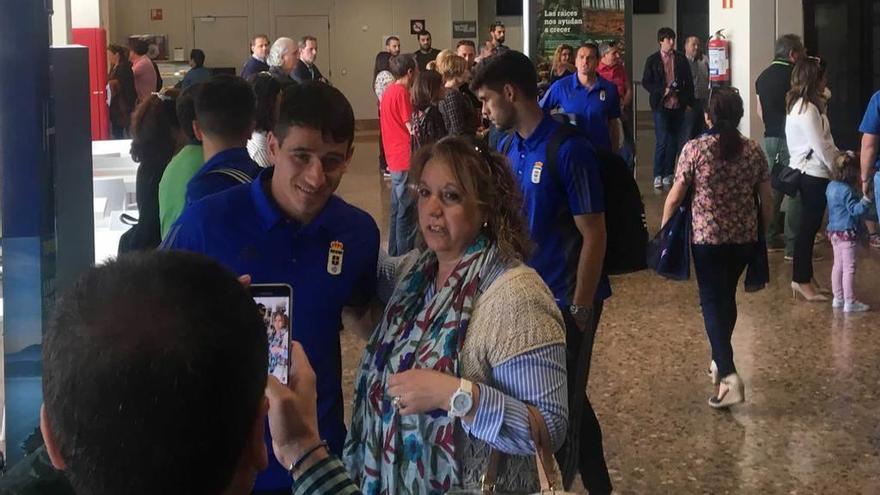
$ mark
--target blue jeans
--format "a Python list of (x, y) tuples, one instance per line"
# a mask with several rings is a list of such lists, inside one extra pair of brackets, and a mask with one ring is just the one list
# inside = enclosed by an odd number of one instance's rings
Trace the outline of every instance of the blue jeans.
[(674, 174), (675, 168), (675, 159), (679, 149), (679, 144), (684, 122), (684, 109), (671, 109), (661, 108), (653, 111), (656, 142), (654, 157), (653, 177), (666, 177)]
[(397, 256), (405, 254), (413, 248), (416, 228), (414, 216), (415, 212), (413, 196), (408, 192), (408, 171), (391, 172), (391, 181), (390, 222), (388, 252), (392, 256)]
[(880, 168), (875, 173), (874, 180), (873, 185), (874, 183), (874, 197), (875, 195), (874, 203), (877, 210), (878, 219), (880, 219)]
[(692, 246), (693, 260), (698, 284), (700, 300), (707, 335), (710, 342), (712, 358), (717, 365), (720, 378), (736, 372), (733, 358), (731, 339), (737, 318), (736, 293), (738, 281), (753, 255), (755, 244), (696, 245)]

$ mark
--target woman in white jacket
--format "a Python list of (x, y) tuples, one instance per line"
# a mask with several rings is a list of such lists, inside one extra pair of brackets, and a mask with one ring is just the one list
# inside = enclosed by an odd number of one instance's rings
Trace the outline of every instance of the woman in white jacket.
[(826, 102), (823, 96), (826, 85), (825, 72), (818, 59), (813, 57), (800, 60), (792, 71), (791, 88), (786, 97), (787, 115), (785, 128), (787, 143), (790, 153), (790, 166), (803, 172), (800, 178), (800, 195), (803, 208), (800, 227), (796, 237), (793, 260), (792, 290), (795, 297), (799, 295), (808, 301), (826, 301), (827, 297), (821, 294), (814, 282), (812, 262), (814, 239), (820, 228), (826, 206), (825, 192), (830, 178), (831, 167), (840, 151), (834, 143), (826, 113)]

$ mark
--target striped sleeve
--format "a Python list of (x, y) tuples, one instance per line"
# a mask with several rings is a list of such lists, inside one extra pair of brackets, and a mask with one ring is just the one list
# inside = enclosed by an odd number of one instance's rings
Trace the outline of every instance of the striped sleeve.
[(480, 383), (480, 396), (474, 421), (471, 425), (461, 422), (467, 434), (486, 442), (493, 447), (511, 455), (534, 455), (534, 447), (531, 440), (526, 403), (534, 405), (542, 413), (550, 434), (552, 447), (555, 452), (563, 443), (568, 425), (568, 400), (565, 363), (565, 345), (555, 344), (530, 351), (507, 361), (492, 370), (493, 387)]
[(296, 480), (293, 486), (293, 495), (323, 495), (327, 494), (356, 495), (362, 494), (356, 485), (352, 482), (340, 460), (334, 456), (330, 456), (311, 467)]

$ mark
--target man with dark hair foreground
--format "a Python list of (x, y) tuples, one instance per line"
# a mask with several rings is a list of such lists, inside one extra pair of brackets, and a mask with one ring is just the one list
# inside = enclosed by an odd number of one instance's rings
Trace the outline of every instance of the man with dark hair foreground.
[(298, 343), (291, 346), (293, 366), (289, 390), (267, 374), (267, 339), (260, 316), (251, 297), (235, 277), (216, 262), (195, 253), (151, 252), (125, 256), (88, 271), (58, 303), (44, 338), (44, 403), (40, 419), (47, 452), (55, 468), (62, 469), (79, 495), (141, 494), (236, 495), (250, 493), (255, 474), (267, 465), (267, 453), (263, 442), (265, 414), (269, 414), (269, 424), (278, 457), (298, 480), (296, 494), (311, 488), (319, 493), (355, 493), (339, 462), (320, 447), (315, 408), (315, 374)]
[[(339, 90), (318, 81), (289, 87), (281, 93), (277, 120), (269, 139), (269, 153), (275, 166), (264, 170), (252, 183), (231, 188), (187, 207), (164, 241), (164, 248), (189, 250), (209, 255), (239, 275), (251, 274), (255, 283), (287, 284), (293, 287), (292, 336), (302, 344), (316, 368), (318, 379), (318, 408), (321, 438), (326, 439), (333, 453), (341, 453), (346, 434), (343, 411), (340, 332), (342, 316), (346, 317), (346, 328), (358, 330), (359, 323), (370, 327), (368, 307), (375, 291), (379, 241), (379, 230), (370, 215), (334, 195), (353, 155), (354, 117), (351, 105)], [(273, 491), (290, 489), (290, 478), (282, 466), (270, 460), (270, 469), (258, 477), (256, 490)]]

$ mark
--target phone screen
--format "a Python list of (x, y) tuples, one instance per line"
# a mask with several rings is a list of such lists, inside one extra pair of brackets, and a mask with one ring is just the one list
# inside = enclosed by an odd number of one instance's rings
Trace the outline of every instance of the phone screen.
[(268, 373), (274, 376), (283, 384), (287, 384), (290, 364), (291, 321), (292, 311), (292, 288), (285, 284), (255, 284), (250, 287), (250, 291), (262, 318), (268, 341), (268, 354), (269, 358)]

